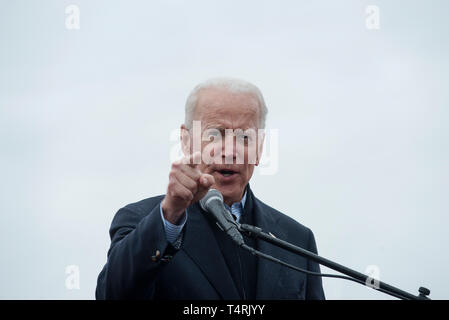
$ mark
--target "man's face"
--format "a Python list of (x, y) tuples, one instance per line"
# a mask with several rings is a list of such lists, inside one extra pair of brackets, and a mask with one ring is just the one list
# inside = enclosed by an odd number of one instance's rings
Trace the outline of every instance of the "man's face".
[[(230, 205), (241, 200), (245, 189), (254, 171), (254, 166), (258, 165), (263, 139), (256, 139), (260, 121), (260, 110), (257, 98), (249, 93), (232, 93), (222, 89), (202, 89), (198, 94), (197, 103), (193, 119), (201, 122), (201, 136), (192, 137), (192, 129), (187, 136), (182, 125), (184, 133), (182, 137), (183, 149), (187, 151), (186, 146), (192, 150), (192, 139), (208, 138), (201, 142), (202, 161), (199, 166), (200, 172), (211, 174), (215, 180), (215, 184), (211, 187), (221, 191), (226, 204)], [(255, 135), (244, 135), (245, 131), (255, 133)], [(206, 157), (214, 160), (205, 162)]]

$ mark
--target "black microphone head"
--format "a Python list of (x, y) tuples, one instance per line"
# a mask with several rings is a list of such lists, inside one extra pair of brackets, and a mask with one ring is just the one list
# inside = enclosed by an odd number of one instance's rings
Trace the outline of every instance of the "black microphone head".
[(204, 197), (199, 201), (201, 208), (205, 211), (209, 212), (209, 205), (211, 202), (212, 201), (217, 200), (223, 203), (223, 197), (220, 191), (219, 191), (215, 189), (210, 189)]

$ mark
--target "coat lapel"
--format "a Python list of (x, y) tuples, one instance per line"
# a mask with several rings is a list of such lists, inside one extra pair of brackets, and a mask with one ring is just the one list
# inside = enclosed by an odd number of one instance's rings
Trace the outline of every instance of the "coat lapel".
[[(188, 218), (185, 228), (183, 243), (181, 248), (194, 262), (202, 271), (211, 284), (223, 299), (230, 300), (239, 300), (240, 296), (235, 286), (228, 268), (212, 230), (211, 226), (199, 204), (197, 203), (188, 208)], [(259, 257), (257, 265), (257, 278), (256, 299), (261, 300), (274, 299), (283, 293), (278, 292), (282, 271), (281, 265)], [(277, 222), (270, 213), (264, 208), (262, 203), (255, 197), (248, 185), (247, 201), (250, 201), (253, 208), (254, 225), (260, 227), (266, 233), (270, 232), (277, 237), (281, 239), (286, 239), (284, 232), (278, 227)], [(256, 241), (256, 248), (262, 252), (280, 259), (286, 261), (286, 251), (281, 250), (273, 245), (258, 239)]]
[[(276, 292), (282, 271), (282, 267), (281, 265), (263, 258), (259, 258), (258, 262), (256, 299), (261, 300), (272, 299), (276, 297)], [(265, 210), (263, 210), (261, 203), (251, 193), (253, 200), (255, 225), (261, 228), (266, 233), (270, 232), (278, 238), (284, 238), (284, 234), (282, 230), (278, 228), (275, 219)], [(283, 251), (273, 245), (259, 239), (257, 239), (257, 247), (259, 251), (283, 260)]]
[(230, 300), (235, 300), (240, 298), (239, 294), (235, 286), (230, 273), (209, 223), (198, 203), (188, 207), (188, 219), (185, 227), (185, 231), (182, 249), (197, 265), (202, 271), (211, 284), (223, 299)]

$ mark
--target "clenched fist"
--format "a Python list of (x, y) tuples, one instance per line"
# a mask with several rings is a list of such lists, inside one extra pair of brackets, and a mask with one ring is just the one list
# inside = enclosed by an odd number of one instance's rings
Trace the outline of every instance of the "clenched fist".
[(201, 157), (201, 153), (197, 151), (194, 155), (187, 156), (182, 159), (172, 163), (166, 195), (161, 204), (163, 213), (166, 220), (173, 224), (176, 224), (182, 216), (187, 207), (203, 198), (211, 187), (215, 182), (213, 175), (202, 173), (198, 168)]

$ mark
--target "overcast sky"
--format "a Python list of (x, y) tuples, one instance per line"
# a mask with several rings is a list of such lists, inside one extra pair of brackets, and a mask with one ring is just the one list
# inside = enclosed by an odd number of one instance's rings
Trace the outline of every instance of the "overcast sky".
[[(415, 294), (420, 286), (430, 287), (432, 299), (449, 298), (448, 166), (449, 160), (449, 29), (447, 1), (359, 1), (229, 1), (10, 1), (2, 0), (0, 15), (0, 251), (0, 299), (93, 299), (97, 277), (105, 262), (109, 241), (108, 230), (115, 211), (129, 203), (164, 193), (167, 185), (171, 151), (177, 144), (169, 138), (184, 120), (184, 100), (196, 84), (210, 77), (227, 76), (243, 78), (259, 86), (268, 106), (267, 128), (278, 130), (277, 170), (266, 176), (257, 169), (250, 183), (257, 197), (312, 229), (321, 255), (359, 271), (378, 270), (381, 280)], [(324, 287), (327, 299), (391, 299), (385, 295), (345, 280), (324, 279)], [(80, 12), (79, 29), (67, 29), (65, 9), (74, 3)], [(72, 264), (79, 268), (79, 289), (68, 289), (66, 268)], [(368, 4), (379, 8), (378, 26), (367, 11)], [(266, 151), (266, 159), (275, 161), (275, 154)]]

